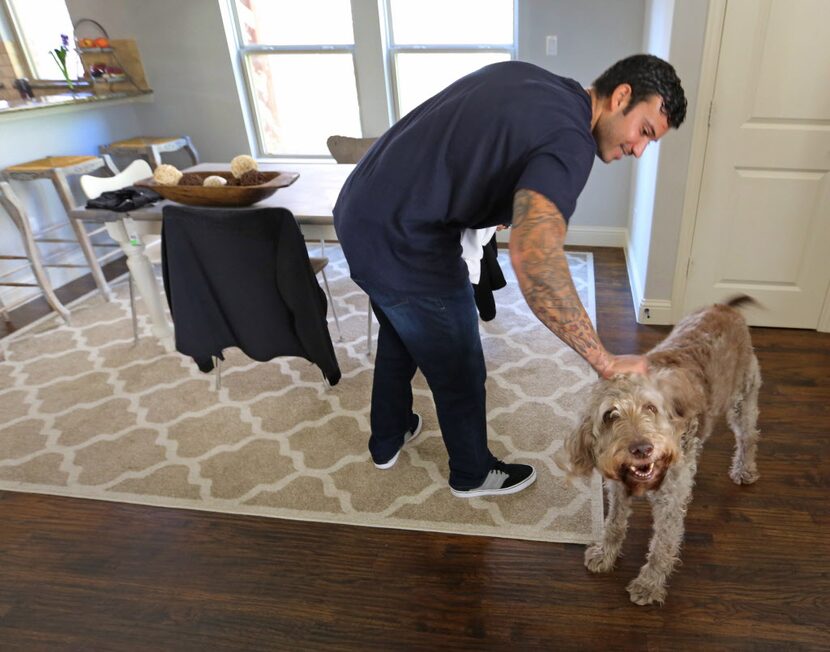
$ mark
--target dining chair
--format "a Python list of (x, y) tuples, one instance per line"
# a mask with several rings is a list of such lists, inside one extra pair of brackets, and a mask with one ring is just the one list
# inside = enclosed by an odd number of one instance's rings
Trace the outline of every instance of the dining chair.
[[(136, 159), (121, 172), (110, 177), (100, 177), (87, 174), (80, 177), (80, 185), (87, 199), (95, 199), (105, 192), (117, 190), (132, 185), (138, 181), (152, 176), (152, 171), (149, 164), (144, 159)], [(144, 239), (145, 245), (145, 254), (154, 267), (161, 263), (161, 236), (149, 236)], [(137, 315), (135, 303), (135, 290), (132, 275), (128, 270), (129, 295), (134, 342), (137, 343), (139, 338), (138, 333)]]
[(359, 138), (337, 135), (332, 135), (327, 140), (327, 146), (332, 156), (337, 163), (357, 163), (365, 154), (372, 145), (377, 141), (376, 137)]
[[(358, 138), (339, 135), (332, 135), (327, 140), (326, 144), (332, 156), (337, 163), (356, 164), (366, 153), (369, 149), (379, 138), (373, 137)], [(370, 301), (367, 296), (367, 350), (370, 358), (372, 354), (372, 331), (373, 313)], [(321, 239), (321, 251), (324, 251), (324, 241)]]
[[(174, 324), (176, 350), (194, 359), (201, 372), (216, 370), (216, 388), (220, 388), (221, 368), (216, 359), (222, 360), (224, 349), (237, 347), (254, 360), (267, 361), (279, 356), (302, 357), (317, 365), (330, 385), (337, 384), (341, 374), (326, 320), (327, 300), (315, 277), (329, 264), (327, 258), (309, 258), (304, 238), (292, 213), (284, 208), (258, 208), (240, 209), (195, 207), (170, 204), (163, 208), (162, 263), (164, 287)], [(326, 280), (329, 300), (334, 310), (333, 299)]]

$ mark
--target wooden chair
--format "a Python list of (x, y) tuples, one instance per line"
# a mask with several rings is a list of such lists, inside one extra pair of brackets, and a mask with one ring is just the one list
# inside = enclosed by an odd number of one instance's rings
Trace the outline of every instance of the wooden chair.
[[(81, 187), (88, 200), (99, 197), (104, 192), (117, 190), (132, 185), (137, 181), (152, 176), (152, 171), (149, 164), (141, 159), (137, 159), (121, 172), (109, 177), (102, 177), (90, 175), (82, 175), (80, 179)], [(153, 238), (147, 238), (145, 242), (145, 253), (150, 261), (154, 266), (161, 263), (160, 235)], [(134, 341), (138, 342), (138, 329), (134, 286), (132, 275), (129, 271), (129, 293)]]
[[(327, 140), (327, 146), (332, 156), (337, 163), (353, 164), (357, 163), (377, 140), (375, 137), (359, 138), (336, 135), (332, 135)], [(368, 300), (367, 311), (368, 322), (367, 333), (367, 347), (368, 355), (372, 356), (372, 325), (373, 313), (370, 300)], [(321, 240), (321, 247), (324, 252), (324, 242)]]
[(155, 137), (142, 136), (114, 142), (107, 145), (100, 146), (99, 151), (103, 155), (121, 156), (135, 158), (141, 157), (146, 159), (153, 169), (162, 163), (161, 154), (185, 149), (191, 157), (194, 166), (199, 163), (199, 156), (189, 136)]
[[(76, 203), (68, 180), (69, 176), (86, 174), (102, 168), (117, 172), (109, 157), (83, 156), (53, 156), (7, 167), (2, 172), (0, 180), (4, 181), (3, 192), (3, 205), (20, 232), (28, 258), (36, 278), (50, 305), (67, 320), (68, 314), (62, 304), (59, 309), (57, 300), (43, 268), (48, 267), (88, 267), (97, 286), (107, 302), (113, 297), (93, 248), (91, 237), (106, 230), (102, 227), (88, 233), (81, 223), (68, 218), (68, 212), (74, 208)], [(35, 231), (32, 227), (31, 216), (24, 208), (18, 194), (13, 191), (8, 181), (28, 181), (46, 179), (51, 181), (67, 213), (67, 220)], [(37, 248), (39, 243), (75, 243), (79, 245), (88, 264), (44, 264)], [(74, 233), (75, 239), (55, 237), (50, 232), (70, 226)], [(95, 246), (116, 247), (115, 243), (95, 244)], [(23, 258), (19, 256), (9, 256), (4, 258)]]

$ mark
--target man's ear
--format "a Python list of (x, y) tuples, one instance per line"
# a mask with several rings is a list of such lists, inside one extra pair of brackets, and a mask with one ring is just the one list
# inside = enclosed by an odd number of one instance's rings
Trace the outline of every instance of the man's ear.
[(630, 85), (626, 83), (624, 83), (617, 86), (612, 93), (610, 98), (612, 111), (615, 111), (623, 109), (628, 105), (632, 93), (632, 89)]

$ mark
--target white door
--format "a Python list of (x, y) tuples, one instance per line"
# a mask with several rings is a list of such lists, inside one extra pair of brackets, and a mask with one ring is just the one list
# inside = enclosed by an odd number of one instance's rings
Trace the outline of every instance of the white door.
[(753, 325), (817, 329), (830, 284), (830, 45), (830, 23), (827, 0), (727, 0), (712, 112), (684, 303), (685, 311), (743, 292), (757, 299), (765, 308), (748, 310), (747, 317)]

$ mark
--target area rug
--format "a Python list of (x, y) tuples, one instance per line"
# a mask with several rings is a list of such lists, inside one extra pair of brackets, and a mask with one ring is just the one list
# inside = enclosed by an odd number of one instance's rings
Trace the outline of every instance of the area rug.
[[(447, 484), (448, 465), (430, 393), (420, 373), (414, 381), (415, 408), (423, 417), (424, 431), (415, 444), (405, 448), (394, 469), (378, 470), (372, 464), (367, 450), (372, 359), (367, 353), (367, 299), (348, 277), (348, 268), (338, 246), (325, 247), (331, 262), (326, 270), (342, 328), (342, 341), (334, 342), (344, 378), (334, 387), (327, 387), (319, 370), (304, 359), (282, 357), (267, 363), (254, 362), (237, 350), (228, 350), (218, 391), (213, 376), (200, 373), (191, 360), (177, 353), (165, 353), (153, 336), (139, 302), (141, 340), (133, 345), (126, 276), (114, 284), (116, 299), (108, 304), (95, 292), (71, 304), (71, 327), (52, 315), (0, 341), (0, 489), (300, 520), (582, 544), (596, 538), (601, 529), (602, 499), (599, 479), (567, 481), (552, 459), (575, 423), (595, 375), (588, 365), (542, 326), (526, 306), (504, 253), (500, 261), (509, 285), (496, 293), (498, 316), (480, 327), (489, 375), (487, 383), (489, 441), (492, 452), (501, 459), (533, 463), (539, 475), (534, 487), (511, 496), (465, 500), (452, 497)], [(579, 252), (567, 254), (577, 288), (592, 318), (595, 312), (592, 254)], [(330, 311), (329, 322), (334, 340), (338, 336)]]

